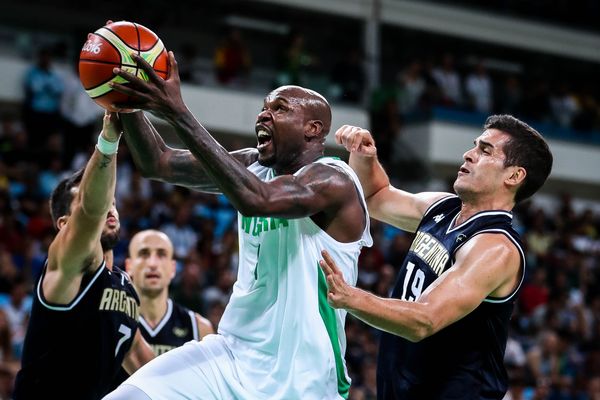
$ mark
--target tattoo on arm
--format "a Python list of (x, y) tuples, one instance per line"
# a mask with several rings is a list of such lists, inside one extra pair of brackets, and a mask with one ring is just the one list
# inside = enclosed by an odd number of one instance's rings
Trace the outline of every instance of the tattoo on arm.
[(113, 158), (103, 154), (102, 157), (99, 168), (102, 169), (106, 168), (111, 162)]

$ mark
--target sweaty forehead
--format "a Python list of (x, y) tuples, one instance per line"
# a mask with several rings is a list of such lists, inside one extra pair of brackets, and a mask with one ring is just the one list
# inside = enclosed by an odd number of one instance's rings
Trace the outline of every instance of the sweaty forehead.
[(265, 102), (272, 102), (277, 99), (281, 99), (291, 103), (301, 104), (309, 97), (308, 93), (300, 88), (292, 87), (288, 87), (284, 88), (280, 88), (273, 91), (266, 96)]
[(479, 141), (483, 141), (492, 145), (496, 147), (502, 148), (510, 139), (510, 135), (500, 130), (496, 129), (487, 129), (476, 139)]
[(130, 249), (133, 250), (132, 253), (137, 253), (139, 250), (144, 249), (154, 250), (155, 249), (163, 249), (170, 253), (172, 252), (172, 245), (169, 240), (162, 236), (162, 235), (150, 233), (146, 234), (142, 233), (135, 236), (132, 240), (130, 244)]

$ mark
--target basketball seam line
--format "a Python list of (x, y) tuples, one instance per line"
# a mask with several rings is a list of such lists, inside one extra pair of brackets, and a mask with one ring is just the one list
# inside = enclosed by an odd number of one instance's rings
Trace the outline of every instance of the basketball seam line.
[[(129, 67), (133, 68), (137, 66), (133, 64), (122, 63), (118, 63), (100, 60), (92, 59), (81, 59), (78, 61), (83, 62), (96, 63), (109, 65), (113, 65), (117, 67), (121, 66), (125, 67)], [(165, 75), (168, 71), (167, 70), (153, 69), (157, 72), (165, 73)]]

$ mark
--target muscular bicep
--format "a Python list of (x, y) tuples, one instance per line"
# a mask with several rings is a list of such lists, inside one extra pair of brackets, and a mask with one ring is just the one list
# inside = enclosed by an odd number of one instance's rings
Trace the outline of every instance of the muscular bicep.
[(389, 185), (380, 190), (367, 199), (367, 203), (370, 215), (374, 218), (383, 222), (390, 224), (406, 231), (414, 232), (426, 211), (433, 203), (442, 198), (450, 195), (449, 193), (433, 192), (425, 192), (414, 194), (401, 190)]
[[(220, 193), (220, 190), (206, 171), (201, 161), (196, 158), (189, 150), (170, 148), (161, 155), (158, 170), (160, 174), (157, 178), (161, 181), (181, 186), (187, 187), (194, 190), (210, 193)], [(247, 167), (258, 159), (258, 154), (257, 149), (248, 148), (230, 152), (233, 157)]]
[(322, 164), (313, 164), (305, 168), (299, 175), (283, 175), (265, 183), (262, 187), (259, 202), (254, 207), (259, 215), (288, 218), (299, 218), (313, 215), (325, 211), (329, 211), (340, 207), (351, 198), (349, 194), (356, 196), (356, 189), (353, 182), (347, 175), (336, 169)]
[(432, 318), (433, 334), (464, 317), (475, 309), (489, 296), (502, 297), (512, 293), (518, 284), (521, 272), (521, 261), (520, 254), (512, 242), (502, 234), (481, 234), (468, 241), (457, 253), (454, 265), (440, 276), (416, 301), (426, 306), (427, 312)]

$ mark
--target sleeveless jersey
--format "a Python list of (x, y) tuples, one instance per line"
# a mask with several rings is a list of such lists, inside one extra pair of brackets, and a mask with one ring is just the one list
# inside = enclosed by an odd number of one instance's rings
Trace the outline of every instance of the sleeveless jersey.
[(45, 268), (36, 285), (30, 320), (25, 340), (22, 361), (22, 368), (16, 377), (14, 399), (99, 399), (111, 389), (125, 355), (130, 349), (137, 327), (138, 309), (139, 301), (134, 289), (126, 273), (115, 266), (111, 272), (103, 262), (96, 271), (83, 276), (79, 291), (73, 301), (66, 305), (55, 305), (45, 299), (42, 289), (42, 283), (45, 273)]
[(141, 334), (151, 346), (157, 356), (182, 345), (191, 340), (200, 340), (198, 327), (194, 312), (168, 299), (167, 310), (165, 314), (157, 326), (153, 330), (141, 314), (138, 322)]
[[(442, 199), (432, 205), (424, 215), (399, 274), (391, 297), (409, 301), (415, 301), (428, 286), (453, 265), (457, 250), (476, 235), (484, 233), (503, 234), (511, 240), (521, 255), (521, 278), (518, 286), (509, 296), (502, 298), (488, 297), (472, 312), (460, 320), (418, 343), (413, 343), (398, 336), (387, 333), (381, 335), (378, 364), (378, 398), (415, 400), (454, 399), (471, 400), (478, 399), (501, 399), (507, 389), (507, 376), (503, 362), (503, 358), (508, 334), (508, 323), (513, 309), (514, 297), (522, 282), (525, 265), (525, 259), (518, 233), (512, 227), (512, 213), (505, 211), (484, 211), (476, 214), (460, 225), (454, 226), (461, 207), (461, 200), (454, 195)], [(486, 268), (484, 264), (477, 268)]]
[[(357, 260), (362, 247), (372, 245), (364, 195), (357, 177), (347, 164), (339, 160), (327, 157), (315, 161), (328, 165), (345, 173), (353, 180), (365, 213), (366, 226), (360, 239), (355, 242), (341, 243), (335, 240), (314, 223), (310, 217), (291, 219), (267, 217), (245, 217), (240, 214), (238, 219), (239, 237), (239, 269), (232, 295), (217, 330), (223, 335), (234, 357), (241, 385), (249, 391), (244, 395), (244, 399), (338, 399), (347, 397), (350, 380), (347, 373), (344, 358), (346, 343), (344, 331), (345, 311), (332, 309), (327, 302), (327, 287), (325, 277), (318, 263), (322, 259), (321, 250), (326, 249), (336, 262), (348, 283), (354, 285), (357, 279)], [(275, 178), (273, 170), (255, 163), (247, 168), (265, 182)]]

